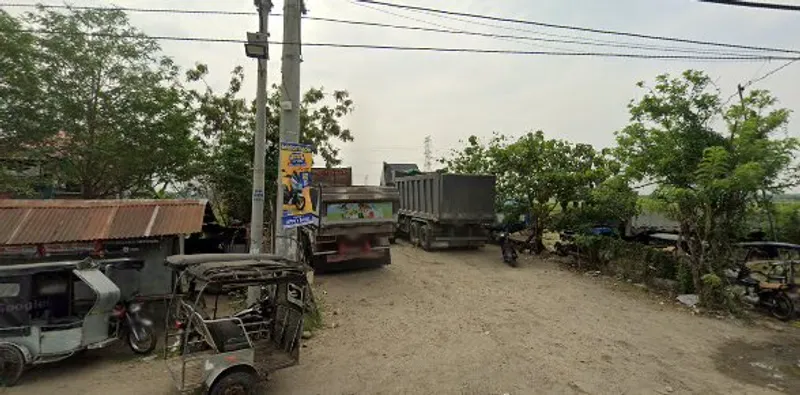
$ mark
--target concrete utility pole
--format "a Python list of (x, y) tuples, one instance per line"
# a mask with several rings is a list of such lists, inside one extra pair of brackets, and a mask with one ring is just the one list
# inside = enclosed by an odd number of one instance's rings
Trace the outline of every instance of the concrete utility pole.
[[(298, 143), (300, 139), (300, 76), (301, 50), (301, 18), (305, 11), (303, 0), (285, 0), (284, 7), (284, 28), (282, 52), (282, 81), (280, 131), (280, 142)], [(296, 229), (285, 229), (281, 221), (283, 200), (282, 174), (279, 167), (278, 175), (276, 207), (277, 219), (275, 223), (275, 254), (291, 259), (296, 258), (297, 243), (287, 239), (296, 238)]]
[[(257, 107), (254, 149), (253, 184), (250, 242), (250, 253), (259, 254), (263, 246), (264, 200), (265, 157), (266, 151), (266, 102), (267, 78), (267, 57), (258, 59), (256, 103)], [(268, 35), (268, 15), (272, 7), (272, 0), (254, 0), (259, 13), (259, 33)]]
[[(258, 58), (256, 103), (257, 107), (254, 149), (253, 186), (251, 213), (250, 242), (250, 254), (260, 254), (263, 244), (264, 206), (265, 194), (264, 190), (266, 143), (266, 107), (268, 46), (267, 42), (268, 34), (268, 24), (269, 14), (273, 6), (271, 0), (253, 0), (259, 12), (259, 35), (253, 35), (252, 40), (256, 44), (252, 47), (245, 46), (249, 57), (254, 55), (248, 52), (254, 47), (258, 50), (258, 43), (263, 45), (263, 56)], [(248, 290), (248, 302), (253, 303), (260, 297), (260, 288), (251, 286)], [(251, 41), (250, 36), (247, 41)]]

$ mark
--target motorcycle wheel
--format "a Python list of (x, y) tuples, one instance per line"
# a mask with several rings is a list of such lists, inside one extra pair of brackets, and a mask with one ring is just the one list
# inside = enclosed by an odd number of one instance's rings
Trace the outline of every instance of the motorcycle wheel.
[(135, 328), (129, 328), (127, 335), (128, 344), (132, 351), (137, 354), (143, 355), (151, 353), (156, 348), (157, 338), (153, 329), (149, 326), (140, 326), (139, 331), (139, 339), (138, 341), (134, 333)]
[(794, 311), (795, 307), (793, 302), (789, 296), (786, 293), (780, 292), (773, 297), (773, 302), (771, 310), (772, 315), (776, 318), (783, 321), (787, 321), (791, 319), (794, 315)]

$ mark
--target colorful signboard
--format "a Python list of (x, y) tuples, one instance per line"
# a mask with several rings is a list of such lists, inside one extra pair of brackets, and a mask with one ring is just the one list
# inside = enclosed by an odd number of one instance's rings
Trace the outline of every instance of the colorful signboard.
[(280, 161), (281, 175), (281, 182), (283, 186), (283, 197), (282, 220), (284, 228), (292, 228), (311, 224), (315, 222), (312, 200), (310, 195), (311, 177), (311, 170), (313, 163), (312, 147), (309, 145), (293, 143), (281, 143)]
[(327, 207), (326, 219), (330, 221), (366, 219), (393, 219), (393, 207), (392, 202), (351, 202), (349, 203), (331, 203)]

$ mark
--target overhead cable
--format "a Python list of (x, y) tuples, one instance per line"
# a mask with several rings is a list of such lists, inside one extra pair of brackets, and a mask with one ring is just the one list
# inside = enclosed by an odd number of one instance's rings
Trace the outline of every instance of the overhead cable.
[[(320, 47), (362, 49), (437, 52), (497, 54), (520, 55), (562, 56), (649, 59), (672, 60), (740, 61), (791, 60), (800, 60), (800, 57), (761, 55), (746, 56), (688, 55), (654, 54), (602, 52), (575, 52), (531, 51), (483, 48), (468, 48), (446, 47), (385, 45), (364, 44), (324, 43), (304, 42), (299, 44), (306, 47)], [(20, 33), (47, 34), (79, 35), (83, 36), (140, 39), (148, 39), (164, 41), (184, 41), (218, 43), (229, 43), (244, 44), (247, 40), (208, 37), (165, 36), (137, 34), (121, 34), (78, 32), (69, 32), (46, 30), (35, 30), (21, 29), (13, 31)], [(286, 44), (298, 44), (275, 41), (269, 41), (269, 44), (279, 45)]]
[(800, 54), (800, 50), (768, 47), (743, 45), (727, 43), (697, 40), (674, 37), (662, 36), (602, 29), (591, 28), (526, 20), (491, 16), (471, 13), (459, 12), (432, 8), (415, 6), (371, 0), (353, 0), (361, 3), (370, 4), (409, 10), (414, 10), (432, 13), (488, 20), (499, 22), (522, 24), (592, 33), (629, 37), (652, 40), (678, 42), (692, 44), (751, 50)]
[(800, 5), (779, 4), (773, 3), (769, 3), (748, 1), (726, 0), (699, 0), (699, 2), (720, 4), (724, 5), (766, 9), (776, 10), (793, 11), (800, 11)]
[[(522, 29), (509, 28), (509, 30), (524, 31), (545, 36), (566, 38), (562, 39), (474, 32), (458, 29), (452, 29), (446, 26), (415, 18), (393, 13), (373, 7), (369, 8), (416, 21), (442, 27), (441, 29), (418, 26), (401, 25), (333, 18), (304, 16), (303, 18), (308, 20), (344, 24), (358, 26), (367, 26), (403, 30), (428, 32), (459, 35), (465, 35), (506, 40), (523, 41), (537, 41), (551, 43), (571, 44), (603, 47), (622, 48), (683, 53), (706, 54), (715, 54), (727, 56), (745, 56), (751, 54), (724, 52), (720, 50), (682, 47), (656, 46), (644, 44), (638, 44), (545, 33)], [(41, 7), (47, 9), (66, 9), (111, 11), (116, 10), (137, 13), (153, 13), (184, 14), (252, 16), (258, 13), (246, 11), (198, 10), (166, 8), (110, 7), (53, 5), (43, 5), (20, 3), (0, 3), (4, 7), (24, 7), (28, 8)], [(503, 26), (495, 26), (474, 22), (481, 25), (500, 28), (508, 28)], [(563, 51), (574, 51), (569, 49), (559, 48), (553, 48)], [(367, 7), (355, 0), (352, 3)], [(269, 14), (273, 16), (281, 16), (281, 14)]]

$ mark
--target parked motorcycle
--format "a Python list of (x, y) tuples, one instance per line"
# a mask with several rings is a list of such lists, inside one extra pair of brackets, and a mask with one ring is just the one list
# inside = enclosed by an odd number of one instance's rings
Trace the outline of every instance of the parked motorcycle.
[(132, 351), (138, 354), (148, 354), (154, 350), (157, 342), (157, 338), (152, 326), (152, 321), (141, 315), (142, 304), (129, 301), (124, 301), (117, 304), (112, 312), (111, 329), (120, 338), (125, 338)]
[(499, 240), (501, 248), (504, 263), (505, 263), (512, 267), (517, 267), (518, 265), (517, 261), (518, 255), (512, 243), (509, 238), (509, 234), (507, 232), (503, 232), (499, 234)]
[(795, 286), (792, 284), (777, 282), (763, 282), (751, 277), (752, 272), (746, 265), (742, 265), (736, 277), (736, 283), (745, 288), (744, 301), (763, 308), (770, 312), (774, 317), (780, 320), (787, 321), (793, 317), (795, 312), (795, 305), (793, 300), (789, 295)]

